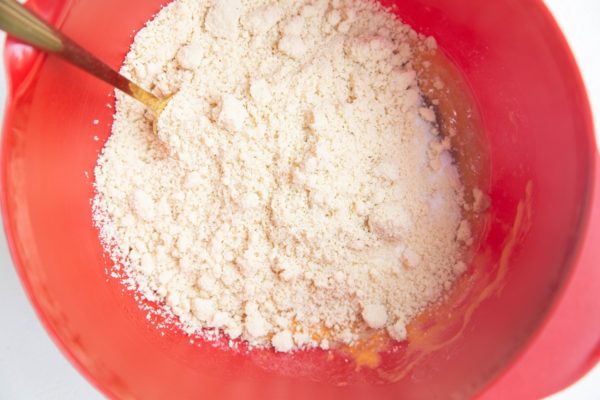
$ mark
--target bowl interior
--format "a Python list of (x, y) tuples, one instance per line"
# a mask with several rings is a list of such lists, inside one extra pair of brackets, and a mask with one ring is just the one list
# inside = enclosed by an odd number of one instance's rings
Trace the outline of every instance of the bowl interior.
[[(118, 398), (151, 398), (246, 397), (279, 398), (283, 396), (327, 398), (336, 393), (360, 399), (368, 389), (369, 396), (384, 398), (468, 396), (479, 390), (514, 357), (537, 328), (569, 272), (583, 221), (588, 213), (593, 137), (584, 92), (573, 61), (561, 36), (541, 2), (509, 0), (486, 1), (476, 7), (468, 0), (407, 0), (385, 2), (418, 31), (435, 36), (441, 48), (463, 72), (479, 107), (491, 151), (491, 221), (488, 234), (469, 273), (458, 285), (451, 302), (424, 316), (413, 325), (409, 343), (396, 354), (382, 354), (383, 362), (378, 370), (362, 369), (319, 350), (284, 355), (261, 349), (241, 355), (207, 343), (193, 342), (177, 331), (160, 331), (150, 324), (131, 293), (106, 273), (113, 266), (103, 252), (92, 223), (90, 200), (93, 196), (93, 170), (98, 153), (109, 134), (114, 102), (111, 88), (53, 57), (45, 57), (13, 41), (7, 45), (6, 59), (12, 85), (2, 146), (2, 197), (5, 225), (16, 267), (43, 322), (59, 344), (86, 375), (106, 393)], [(114, 0), (63, 1), (37, 0), (29, 5), (62, 27), (65, 32), (115, 68), (121, 64), (133, 36), (165, 0), (126, 1)], [(447, 315), (443, 330), (425, 329), (430, 318)]]

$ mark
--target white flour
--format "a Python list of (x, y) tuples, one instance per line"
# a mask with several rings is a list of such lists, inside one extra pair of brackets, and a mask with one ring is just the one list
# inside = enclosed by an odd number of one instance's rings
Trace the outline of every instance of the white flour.
[(176, 93), (159, 122), (159, 138), (154, 137), (149, 113), (135, 101), (117, 92), (117, 106), (112, 133), (97, 164), (94, 214), (105, 246), (136, 282), (142, 294), (152, 300), (163, 300), (190, 333), (215, 328), (256, 345), (272, 345), (278, 352), (342, 342), (352, 344), (369, 329), (385, 329), (396, 340), (406, 339), (406, 323), (442, 294), (466, 267), (460, 258), (461, 246), (471, 241), (469, 224), (461, 219), (462, 187), (448, 150), (448, 142), (435, 135), (435, 113), (424, 105), (411, 60), (415, 47), (435, 48), (434, 40), (423, 38), (376, 5), (364, 0), (281, 0), (273, 2), (252, 0), (178, 0), (163, 9), (136, 37), (121, 71), (161, 97)]

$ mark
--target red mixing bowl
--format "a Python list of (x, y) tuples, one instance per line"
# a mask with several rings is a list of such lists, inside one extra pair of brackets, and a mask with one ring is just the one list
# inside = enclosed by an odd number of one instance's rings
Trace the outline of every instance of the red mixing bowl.
[[(441, 48), (463, 72), (479, 107), (491, 153), (491, 221), (488, 234), (469, 272), (459, 281), (448, 302), (419, 317), (409, 328), (409, 340), (393, 352), (383, 352), (379, 368), (359, 367), (336, 352), (317, 350), (278, 355), (271, 350), (256, 350), (240, 353), (190, 338), (176, 330), (159, 330), (149, 323), (131, 293), (106, 274), (111, 265), (100, 244), (91, 217), (93, 170), (98, 154), (110, 131), (114, 100), (110, 87), (53, 57), (47, 57), (9, 38), (5, 52), (10, 88), (1, 151), (1, 201), (5, 227), (14, 262), (26, 290), (48, 332), (81, 373), (109, 397), (142, 399), (251, 398), (445, 399), (466, 397), (536, 399), (568, 385), (594, 365), (600, 355), (600, 250), (600, 181), (595, 172), (598, 162), (590, 111), (582, 81), (566, 42), (541, 0), (406, 0), (394, 2), (398, 14), (418, 31), (435, 36)], [(121, 64), (134, 34), (159, 9), (164, 0), (30, 0), (27, 5), (116, 68)]]

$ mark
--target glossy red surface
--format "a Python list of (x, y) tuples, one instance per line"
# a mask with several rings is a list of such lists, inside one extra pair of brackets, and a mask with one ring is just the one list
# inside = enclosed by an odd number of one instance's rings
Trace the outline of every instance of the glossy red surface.
[[(503, 0), (475, 3), (468, 0), (407, 0), (397, 3), (397, 13), (419, 31), (434, 35), (447, 55), (454, 60), (464, 74), (479, 105), (492, 154), (491, 198), (493, 204), (489, 234), (479, 250), (480, 257), (463, 283), (467, 293), (453, 304), (441, 306), (448, 320), (443, 330), (421, 330), (416, 322), (408, 345), (401, 345), (396, 352), (383, 354), (379, 369), (359, 368), (339, 354), (313, 351), (281, 356), (264, 349), (241, 354), (189, 339), (175, 330), (163, 335), (148, 322), (132, 296), (104, 272), (109, 266), (91, 221), (92, 174), (96, 158), (110, 131), (113, 99), (110, 88), (55, 58), (42, 56), (23, 45), (9, 40), (4, 54), (11, 85), (2, 141), (0, 166), (2, 211), (13, 259), (24, 286), (50, 335), (85, 376), (107, 395), (116, 398), (324, 398), (463, 398), (478, 394), (483, 398), (538, 398), (568, 384), (595, 363), (599, 357), (600, 320), (589, 317), (600, 308), (600, 251), (593, 245), (600, 242), (600, 186), (591, 117), (582, 82), (562, 35), (539, 0)], [(163, 0), (104, 0), (72, 1), (31, 0), (32, 7), (115, 68), (120, 65), (134, 33), (158, 10)]]

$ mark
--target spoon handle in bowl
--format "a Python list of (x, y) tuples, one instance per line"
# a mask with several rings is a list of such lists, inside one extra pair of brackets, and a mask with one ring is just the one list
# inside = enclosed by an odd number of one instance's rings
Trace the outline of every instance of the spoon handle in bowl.
[(142, 102), (152, 109), (160, 102), (158, 98), (127, 79), (69, 38), (55, 29), (15, 0), (0, 0), (0, 28), (15, 37), (44, 51), (56, 54), (70, 63), (77, 66), (107, 83)]

